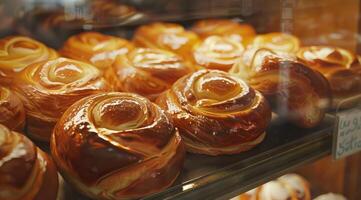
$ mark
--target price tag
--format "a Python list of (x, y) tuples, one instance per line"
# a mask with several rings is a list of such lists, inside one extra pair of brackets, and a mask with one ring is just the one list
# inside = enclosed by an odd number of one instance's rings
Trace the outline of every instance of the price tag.
[(334, 159), (340, 159), (355, 153), (361, 150), (361, 108), (354, 108), (349, 110), (339, 112), (337, 115), (338, 118), (335, 130), (333, 146), (333, 155)]

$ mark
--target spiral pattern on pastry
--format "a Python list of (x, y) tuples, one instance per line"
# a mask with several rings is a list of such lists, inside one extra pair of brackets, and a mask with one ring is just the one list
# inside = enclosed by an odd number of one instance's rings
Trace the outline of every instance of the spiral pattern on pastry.
[(254, 39), (251, 44), (252, 47), (257, 48), (266, 48), (276, 52), (291, 53), (296, 53), (300, 47), (300, 43), (299, 39), (295, 36), (290, 34), (278, 32), (272, 32), (274, 33), (270, 33), (259, 35), (257, 35)]
[(321, 46), (311, 46), (307, 47), (302, 47), (297, 53), (297, 58), (302, 62), (323, 74), (329, 82), (331, 87), (334, 99), (334, 104), (345, 98), (355, 96), (353, 95), (361, 94), (361, 66), (353, 54), (349, 51), (345, 49), (335, 47)]
[(208, 69), (216, 69), (224, 71), (228, 71), (236, 62), (242, 54), (244, 50), (243, 45), (228, 38), (219, 36), (211, 36), (206, 38), (203, 42), (195, 46), (194, 49), (193, 54), (195, 62), (198, 65), (204, 67)]
[(185, 142), (188, 151), (196, 153), (212, 155), (233, 154), (248, 150), (261, 142), (265, 136), (265, 130), (270, 121), (271, 113), (269, 106), (265, 99), (259, 92), (252, 89), (243, 81), (224, 72), (216, 70), (201, 70), (180, 79), (173, 85), (171, 89), (159, 96), (156, 102), (172, 116), (175, 124), (179, 129), (181, 135)]
[(61, 54), (66, 57), (87, 62), (94, 65), (100, 69), (104, 69), (111, 66), (115, 59), (118, 55), (122, 55), (127, 53), (135, 47), (128, 41), (124, 39), (108, 35), (106, 35), (96, 32), (84, 32), (79, 34), (78, 34), (71, 37), (66, 41), (63, 47), (60, 51)]
[(243, 45), (247, 45), (256, 34), (255, 30), (251, 25), (243, 23), (238, 23), (238, 22), (227, 19), (207, 19), (205, 20), (200, 20), (195, 23), (192, 27), (191, 30), (198, 34), (201, 38), (204, 38), (215, 35), (220, 36), (224, 36), (229, 38), (237, 42), (241, 42)]
[(3, 87), (0, 84), (0, 124), (2, 124), (9, 128), (10, 130), (23, 131), (23, 130), (25, 123), (25, 112), (23, 104), (21, 101), (9, 88)]
[(37, 41), (27, 37), (21, 36), (10, 36), (0, 40), (0, 83), (5, 83), (10, 85), (10, 83), (15, 75), (17, 73), (23, 69), (30, 64), (40, 61), (56, 58), (58, 57), (58, 54), (52, 49)]
[(48, 200), (56, 199), (58, 187), (58, 177), (56, 169), (50, 157), (38, 148), (27, 138), (23, 135), (12, 131), (0, 124), (0, 200), (39, 200), (50, 199)]
[(289, 121), (300, 127), (309, 128), (316, 126), (322, 121), (326, 111), (331, 106), (331, 94), (330, 87), (324, 76), (299, 62), (297, 62), (295, 58), (282, 56), (268, 49), (258, 49), (248, 64), (241, 59), (233, 67), (229, 72), (248, 81), (251, 86), (262, 93), (269, 101), (274, 111), (279, 115)]
[(194, 45), (201, 41), (196, 34), (190, 31), (186, 31), (181, 25), (172, 23), (153, 23), (146, 25), (140, 26), (136, 31), (133, 37), (134, 44), (141, 47), (156, 48), (162, 49), (174, 52), (181, 56), (185, 59), (191, 61), (192, 59), (192, 49)]
[(115, 92), (111, 93), (104, 93), (90, 96), (79, 101), (70, 107), (61, 118), (54, 129), (51, 142), (51, 149), (53, 157), (63, 177), (80, 191), (90, 197), (97, 199), (122, 199), (137, 198), (163, 190), (172, 184), (178, 175), (182, 167), (185, 154), (185, 150), (180, 136), (165, 112), (145, 98), (135, 94)]
[(158, 49), (142, 48), (138, 48), (125, 55), (119, 56), (114, 63), (114, 65), (105, 72), (104, 76), (109, 83), (114, 86), (115, 90), (119, 91), (136, 93), (153, 100), (161, 93), (170, 88), (173, 83), (181, 77), (195, 70), (193, 69), (194, 68), (182, 60), (182, 58), (171, 52)]
[(18, 75), (14, 81), (14, 89), (24, 104), (26, 112), (27, 124), (27, 132), (32, 138), (43, 141), (48, 141), (53, 127), (62, 114), (68, 107), (81, 98), (110, 89), (103, 77), (102, 79), (101, 72), (95, 67), (86, 63), (65, 58), (57, 58), (57, 59), (39, 62), (30, 65)]

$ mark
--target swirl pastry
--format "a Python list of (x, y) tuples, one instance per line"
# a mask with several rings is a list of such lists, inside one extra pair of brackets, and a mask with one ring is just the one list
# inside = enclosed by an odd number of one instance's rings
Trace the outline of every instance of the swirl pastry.
[(196, 153), (212, 155), (233, 154), (248, 150), (261, 142), (265, 136), (265, 130), (269, 123), (271, 118), (271, 112), (267, 102), (259, 92), (251, 88), (243, 81), (224, 72), (216, 70), (201, 70), (180, 79), (173, 85), (171, 89), (159, 96), (156, 102), (172, 116), (175, 124), (179, 129), (181, 135), (185, 142), (188, 151)]
[(11, 91), (8, 88), (0, 86), (0, 124), (2, 124), (9, 128), (11, 130), (23, 131), (23, 130), (25, 123), (25, 112), (23, 104), (17, 96)]
[(197, 35), (190, 31), (186, 31), (181, 25), (170, 23), (154, 23), (146, 25), (140, 26), (136, 31), (133, 37), (133, 42), (138, 46), (143, 47), (164, 49), (170, 51), (174, 52), (181, 56), (185, 59), (191, 61), (192, 56), (191, 54), (193, 46), (200, 41)]
[(216, 69), (224, 71), (228, 71), (236, 62), (242, 54), (244, 50), (243, 45), (230, 39), (226, 37), (218, 36), (211, 36), (206, 38), (203, 42), (195, 46), (193, 53), (195, 63), (200, 66), (204, 67), (208, 69)]
[(111, 83), (117, 91), (130, 92), (139, 94), (153, 100), (161, 93), (170, 88), (173, 83), (181, 77), (195, 70), (185, 62), (180, 57), (173, 53), (165, 50), (144, 48), (138, 48), (125, 55), (119, 56), (114, 63), (114, 65), (105, 72), (104, 76), (109, 83)]
[(35, 139), (44, 141), (48, 141), (53, 127), (64, 111), (71, 105), (78, 100), (89, 95), (104, 91), (109, 89), (104, 78), (102, 78), (100, 71), (95, 67), (89, 64), (65, 58), (57, 58), (57, 59), (39, 62), (30, 65), (18, 75), (14, 81), (14, 89), (23, 102), (26, 110), (27, 126), (27, 131), (30, 136)]
[(275, 180), (268, 182), (261, 186), (239, 196), (238, 200), (311, 200), (309, 185), (307, 181), (299, 175), (295, 174), (287, 174)]
[(0, 127), (0, 200), (55, 200), (57, 195), (58, 185), (58, 177), (56, 169), (50, 157), (38, 148), (27, 138), (23, 135), (16, 132), (11, 131), (1, 124)]
[(36, 62), (54, 58), (58, 57), (57, 53), (52, 49), (37, 41), (27, 37), (19, 36), (10, 36), (0, 40), (0, 83), (10, 84), (12, 80), (16, 73), (24, 69), (28, 65)]
[[(298, 62), (293, 58), (279, 55), (267, 49), (258, 49), (252, 59), (244, 58), (234, 65), (230, 72), (248, 81), (251, 86), (262, 93), (270, 102), (274, 111), (281, 116), (292, 122), (299, 127), (308, 128), (316, 126), (320, 123), (331, 103), (330, 87), (326, 79), (318, 72)], [(246, 52), (244, 55), (248, 55)]]
[(257, 35), (254, 39), (251, 44), (251, 46), (258, 49), (261, 48), (267, 48), (271, 50), (276, 52), (291, 53), (296, 53), (297, 51), (300, 47), (300, 42), (298, 38), (297, 37), (290, 34), (277, 32), (272, 32), (274, 33), (270, 33), (259, 35)]
[(326, 77), (330, 84), (334, 99), (334, 107), (339, 104), (339, 102), (346, 98), (354, 96), (361, 93), (361, 66), (353, 54), (349, 51), (341, 48), (322, 46), (312, 46), (301, 48), (297, 53), (297, 58), (302, 62), (316, 70), (320, 72)]
[(204, 38), (215, 35), (220, 36), (225, 36), (236, 41), (236, 42), (240, 42), (244, 45), (247, 45), (256, 34), (255, 30), (251, 25), (243, 23), (239, 23), (228, 19), (207, 19), (205, 20), (201, 20), (195, 23), (192, 27), (192, 31), (193, 31), (198, 34), (201, 38)]
[(182, 167), (185, 154), (185, 150), (177, 130), (165, 113), (159, 107), (143, 97), (129, 93), (118, 93), (114, 92), (94, 95), (83, 99), (72, 105), (63, 115), (55, 127), (51, 141), (51, 149), (53, 157), (63, 177), (80, 191), (90, 197), (96, 199), (122, 199), (137, 198), (163, 190), (172, 184), (178, 175)]
[(94, 65), (100, 69), (104, 69), (112, 65), (116, 57), (116, 56), (125, 54), (135, 47), (128, 41), (124, 39), (95, 32), (84, 32), (77, 35), (70, 37), (65, 43), (63, 47), (60, 51), (61, 54), (66, 57), (87, 62)]

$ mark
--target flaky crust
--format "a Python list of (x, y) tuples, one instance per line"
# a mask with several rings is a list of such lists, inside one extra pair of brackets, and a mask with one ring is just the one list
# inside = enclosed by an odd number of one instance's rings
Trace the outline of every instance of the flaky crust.
[(278, 32), (271, 32), (273, 33), (261, 34), (256, 36), (250, 45), (254, 48), (260, 49), (261, 48), (266, 48), (276, 52), (289, 53), (296, 53), (300, 47), (300, 40), (295, 36), (290, 34)]
[(29, 66), (15, 77), (13, 88), (24, 104), (26, 112), (27, 124), (27, 132), (32, 138), (43, 141), (48, 141), (53, 127), (65, 110), (71, 105), (78, 100), (89, 95), (109, 90), (109, 87), (104, 78), (102, 78), (101, 73), (97, 68), (89, 64), (65, 58), (59, 58), (35, 63)]
[(54, 50), (35, 40), (27, 37), (21, 36), (10, 36), (0, 40), (0, 83), (6, 84), (10, 85), (13, 78), (15, 74), (22, 70), (28, 65), (36, 62), (55, 58), (59, 56)]
[(14, 130), (22, 132), (25, 124), (25, 112), (23, 104), (17, 96), (8, 88), (0, 86), (0, 124), (2, 124), (9, 128), (10, 130)]
[(60, 51), (60, 55), (61, 54), (66, 57), (87, 62), (94, 65), (100, 69), (104, 69), (110, 67), (115, 60), (116, 56), (126, 54), (135, 47), (127, 40), (121, 38), (103, 34), (96, 32), (84, 32), (79, 34), (72, 36), (67, 40)]
[(182, 167), (185, 151), (180, 136), (165, 113), (157, 106), (145, 98), (134, 94), (126, 93), (102, 93), (85, 98), (71, 106), (64, 114), (55, 127), (51, 142), (51, 149), (53, 157), (63, 177), (80, 191), (90, 197), (97, 199), (122, 199), (137, 198), (160, 191), (171, 185), (178, 175)]
[(193, 68), (188, 62), (184, 62), (182, 58), (169, 51), (157, 49), (143, 48), (138, 48), (125, 55), (119, 56), (114, 63), (114, 65), (105, 72), (104, 76), (107, 81), (113, 86), (116, 91), (130, 92), (139, 94), (153, 100), (161, 93), (170, 88), (173, 83), (181, 77), (195, 70)]
[(234, 154), (250, 149), (261, 142), (265, 135), (265, 130), (270, 121), (271, 113), (269, 106), (265, 99), (259, 92), (252, 89), (243, 81), (224, 72), (216, 70), (201, 70), (180, 79), (166, 92), (159, 97), (156, 102), (172, 116), (175, 124), (179, 129), (188, 151), (198, 153), (211, 155)]
[(199, 37), (194, 33), (190, 31), (186, 31), (181, 25), (172, 23), (161, 23), (153, 23), (141, 26), (136, 30), (132, 40), (137, 46), (151, 48), (157, 48), (166, 50), (174, 52), (181, 56), (185, 59), (191, 61), (192, 59), (192, 47), (200, 41)]
[(55, 166), (54, 166), (53, 162), (49, 156), (38, 148), (27, 138), (23, 135), (16, 132), (12, 132), (4, 126), (0, 124), (0, 200), (55, 200), (57, 195), (58, 183), (58, 178)]

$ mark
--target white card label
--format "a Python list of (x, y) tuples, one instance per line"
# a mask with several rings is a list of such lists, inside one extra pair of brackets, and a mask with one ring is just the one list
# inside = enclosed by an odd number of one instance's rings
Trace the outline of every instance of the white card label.
[(339, 159), (348, 156), (357, 152), (361, 150), (361, 108), (354, 108), (352, 109), (340, 112), (337, 115), (338, 118), (336, 126), (334, 135), (333, 154), (334, 159)]

